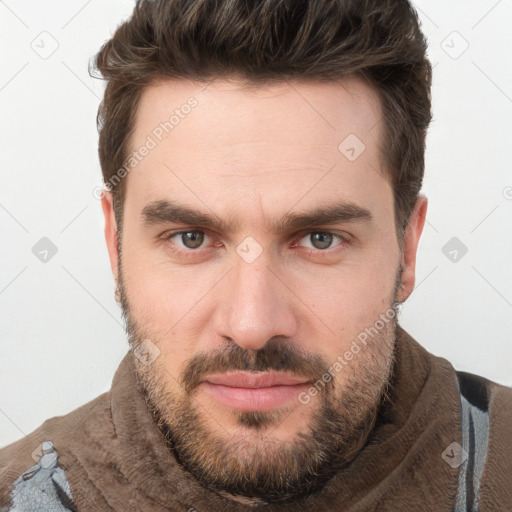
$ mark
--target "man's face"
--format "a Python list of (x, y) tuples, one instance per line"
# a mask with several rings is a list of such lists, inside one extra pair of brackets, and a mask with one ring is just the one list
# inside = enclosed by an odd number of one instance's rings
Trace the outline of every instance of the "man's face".
[[(385, 174), (378, 146), (382, 133), (380, 104), (373, 90), (355, 78), (329, 84), (297, 82), (245, 90), (234, 83), (219, 79), (208, 86), (188, 81), (167, 81), (143, 91), (131, 145), (134, 151), (147, 144), (149, 135), (155, 143), (128, 176), (119, 263), (112, 236), (109, 244), (114, 270), (118, 269), (121, 301), (134, 351), (147, 351), (149, 360), (135, 359), (138, 377), (151, 412), (179, 461), (205, 486), (230, 495), (267, 500), (296, 497), (317, 490), (357, 453), (366, 442), (391, 373), (396, 322), (394, 303), (400, 299), (400, 253), (394, 223), (393, 189)], [(193, 210), (221, 222), (212, 225), (201, 219), (179, 218), (171, 206)], [(161, 125), (177, 109), (181, 112), (178, 123), (163, 137)], [(324, 209), (338, 214), (315, 220), (305, 217)], [(114, 225), (110, 199), (103, 199), (107, 216)], [(197, 106), (180, 110), (191, 96)]]

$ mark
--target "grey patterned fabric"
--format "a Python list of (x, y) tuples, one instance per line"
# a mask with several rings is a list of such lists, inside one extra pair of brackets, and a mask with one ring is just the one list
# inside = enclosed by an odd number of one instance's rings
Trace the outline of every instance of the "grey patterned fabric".
[(487, 410), (483, 410), (472, 404), (461, 394), (462, 445), (463, 455), (459, 473), (459, 485), (454, 512), (478, 512), (480, 483), (486, 459), (489, 435), (489, 415)]
[(42, 446), (43, 454), (37, 463), (24, 472), (14, 483), (12, 494), (12, 505), (8, 512), (63, 512), (74, 511), (70, 487), (63, 470), (58, 467), (58, 455), (51, 441), (45, 441)]

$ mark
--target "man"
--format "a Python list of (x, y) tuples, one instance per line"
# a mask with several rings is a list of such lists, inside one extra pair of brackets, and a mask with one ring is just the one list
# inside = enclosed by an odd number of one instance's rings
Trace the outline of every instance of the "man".
[(414, 289), (416, 252), (427, 212), (427, 200), (420, 192), (423, 177), (425, 136), (431, 116), (430, 99), (431, 68), (415, 12), (406, 1), (273, 1), (139, 0), (132, 16), (100, 50), (95, 63), (108, 83), (99, 113), (99, 153), (107, 192), (102, 197), (106, 240), (131, 348), (116, 371), (111, 390), (65, 416), (48, 419), (36, 431), (0, 451), (0, 504), (4, 510), (171, 511), (244, 511), (258, 506), (270, 511), (420, 511), (512, 511), (512, 390), (475, 375), (455, 371), (450, 362), (429, 353), (397, 324), (398, 309)]

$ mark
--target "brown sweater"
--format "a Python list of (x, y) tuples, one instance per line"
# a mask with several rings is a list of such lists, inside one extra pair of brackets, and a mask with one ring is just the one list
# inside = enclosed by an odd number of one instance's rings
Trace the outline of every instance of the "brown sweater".
[[(389, 403), (380, 411), (378, 421), (366, 445), (349, 466), (341, 471), (318, 493), (294, 503), (262, 506), (263, 511), (335, 511), (354, 512), (417, 511), (454, 512), (460, 473), (467, 466), (452, 467), (442, 455), (453, 442), (462, 445), (461, 390), (472, 393), (475, 401), (487, 404), (490, 425), (485, 466), (480, 484), (478, 510), (482, 512), (512, 512), (512, 389), (466, 373), (465, 382), (459, 389), (460, 376), (448, 361), (430, 354), (399, 326), (397, 330), (396, 363)], [(58, 456), (58, 466), (63, 469), (69, 482), (73, 503), (68, 505), (70, 510), (93, 512), (113, 511), (126, 512), (155, 511), (240, 512), (254, 509), (207, 491), (188, 473), (184, 471), (167, 449), (161, 434), (152, 421), (136, 385), (132, 353), (128, 351), (115, 374), (111, 390), (66, 415), (49, 419), (28, 436), (0, 450), (0, 510), (9, 510), (13, 482), (35, 463), (30, 454), (44, 441), (52, 441)], [(26, 510), (49, 510), (35, 507)]]

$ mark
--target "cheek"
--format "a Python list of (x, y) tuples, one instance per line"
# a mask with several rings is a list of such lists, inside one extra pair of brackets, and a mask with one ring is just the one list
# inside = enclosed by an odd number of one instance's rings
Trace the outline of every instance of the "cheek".
[(138, 250), (130, 250), (123, 258), (123, 271), (126, 290), (133, 310), (139, 318), (146, 318), (157, 323), (165, 323), (169, 328), (191, 307), (188, 302), (193, 302), (197, 290), (190, 268), (180, 268), (176, 266), (171, 266), (160, 250), (139, 248)]
[(323, 293), (318, 289), (309, 297), (314, 307), (311, 308), (320, 319), (327, 324), (334, 335), (330, 337), (332, 341), (331, 358), (343, 353), (360, 333), (374, 324), (381, 314), (386, 313), (391, 307), (396, 274), (399, 262), (385, 261), (381, 260), (367, 261), (364, 266), (356, 266), (330, 274), (329, 287), (323, 289)]
[(193, 355), (199, 327), (198, 316), (202, 310), (199, 306), (200, 299), (207, 293), (208, 284), (197, 279), (191, 266), (185, 269), (170, 268), (168, 262), (148, 251), (134, 251), (123, 260), (123, 273), (125, 289), (130, 307), (131, 314), (144, 336), (157, 344), (160, 351), (160, 362), (174, 377), (180, 374), (182, 363)]

